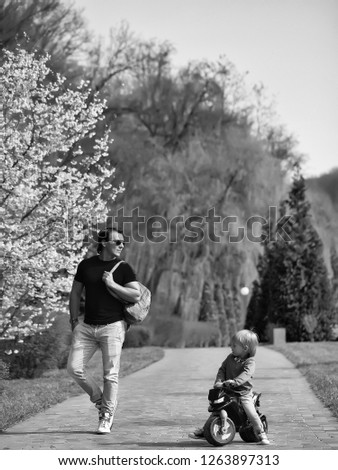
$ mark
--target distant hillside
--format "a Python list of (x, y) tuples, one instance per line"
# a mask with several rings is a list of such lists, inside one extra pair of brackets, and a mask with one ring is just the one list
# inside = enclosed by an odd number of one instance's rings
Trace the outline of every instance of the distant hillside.
[(315, 178), (311, 178), (307, 179), (307, 185), (310, 190), (314, 189), (319, 190), (327, 194), (330, 198), (334, 206), (338, 209), (338, 167), (330, 172)]
[(329, 173), (320, 176), (316, 178), (310, 178), (306, 180), (308, 191), (308, 198), (311, 204), (312, 212), (315, 226), (324, 244), (324, 257), (330, 273), (331, 275), (330, 256), (330, 248), (333, 242), (338, 250), (338, 167)]

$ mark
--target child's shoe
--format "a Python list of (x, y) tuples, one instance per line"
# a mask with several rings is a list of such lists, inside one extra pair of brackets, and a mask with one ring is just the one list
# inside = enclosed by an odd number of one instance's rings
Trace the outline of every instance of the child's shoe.
[(264, 432), (262, 432), (258, 434), (259, 442), (258, 440), (257, 445), (269, 445), (270, 443), (270, 442), (267, 437), (267, 434)]
[(193, 439), (204, 439), (204, 432), (203, 428), (198, 428), (193, 432), (188, 434), (188, 438), (189, 437)]

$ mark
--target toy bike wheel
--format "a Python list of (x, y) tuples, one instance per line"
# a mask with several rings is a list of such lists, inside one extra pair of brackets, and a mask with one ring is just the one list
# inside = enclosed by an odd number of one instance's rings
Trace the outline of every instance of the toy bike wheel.
[(222, 424), (220, 416), (215, 416), (211, 415), (207, 421), (204, 426), (204, 436), (209, 443), (215, 446), (222, 446), (227, 444), (231, 442), (234, 438), (236, 431), (235, 425), (231, 419), (227, 417), (227, 428), (225, 432), (221, 432)]
[(254, 432), (253, 428), (251, 424), (244, 426), (242, 426), (239, 430), (239, 434), (243, 441), (246, 442), (257, 442), (258, 440), (258, 438)]
[[(251, 424), (247, 424), (246, 426), (242, 426), (239, 430), (240, 437), (241, 437), (243, 441), (248, 442), (256, 442), (259, 440), (255, 433)], [(267, 432), (268, 428), (268, 425), (266, 417), (263, 414), (260, 418), (263, 426), (264, 432)]]

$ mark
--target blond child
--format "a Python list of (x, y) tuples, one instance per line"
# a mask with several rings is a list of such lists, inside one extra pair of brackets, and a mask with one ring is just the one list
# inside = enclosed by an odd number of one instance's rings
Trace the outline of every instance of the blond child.
[[(232, 337), (230, 346), (232, 351), (223, 362), (219, 369), (215, 379), (214, 388), (220, 388), (224, 385), (231, 387), (234, 394), (238, 395), (241, 403), (248, 417), (259, 440), (256, 444), (265, 445), (270, 444), (259, 416), (255, 408), (252, 391), (253, 385), (252, 381), (255, 369), (255, 356), (258, 343), (258, 336), (252, 331), (243, 329), (239, 331)], [(189, 434), (189, 438), (200, 439), (204, 438), (203, 427)], [(225, 425), (227, 416), (225, 410), (222, 410), (221, 417), (223, 425)]]

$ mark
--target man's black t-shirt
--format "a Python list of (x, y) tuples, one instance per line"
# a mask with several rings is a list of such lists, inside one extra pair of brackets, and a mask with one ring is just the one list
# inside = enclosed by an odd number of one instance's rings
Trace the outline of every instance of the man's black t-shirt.
[[(99, 325), (109, 324), (123, 319), (123, 304), (109, 293), (105, 284), (102, 279), (104, 271), (111, 271), (115, 264), (121, 260), (118, 258), (108, 261), (102, 261), (97, 255), (80, 262), (75, 276), (75, 280), (84, 284), (85, 288), (85, 317), (84, 322), (88, 324)], [(136, 276), (131, 266), (127, 263), (123, 261), (113, 273), (114, 281), (123, 286), (130, 282), (136, 281)]]

